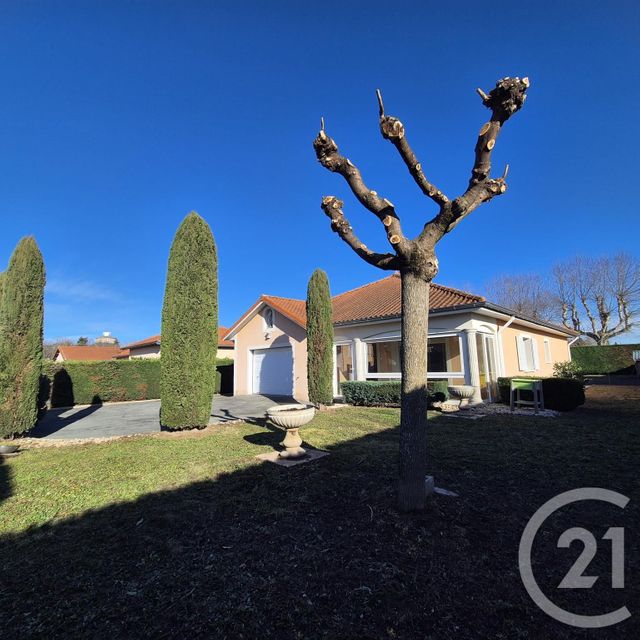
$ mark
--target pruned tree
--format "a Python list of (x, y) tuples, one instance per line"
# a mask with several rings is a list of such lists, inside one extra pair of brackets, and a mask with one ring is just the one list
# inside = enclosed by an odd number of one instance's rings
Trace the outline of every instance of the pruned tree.
[(90, 343), (88, 337), (82, 336), (81, 336), (77, 339), (76, 344), (78, 346), (86, 346)]
[(332, 307), (329, 283), (326, 273), (320, 269), (315, 269), (308, 283), (306, 303), (307, 331), (307, 370), (308, 392), (310, 402), (317, 405), (329, 405), (333, 403), (333, 349), (334, 335), (332, 319)]
[(568, 262), (556, 265), (553, 270), (563, 325), (593, 340), (598, 345), (606, 345), (613, 338), (629, 331), (638, 325), (640, 317), (640, 260), (626, 253), (620, 253), (609, 258), (591, 258), (579, 256)]
[(177, 231), (170, 250), (161, 324), (162, 346), (160, 389), (161, 405), (160, 414), (161, 424), (170, 429), (205, 428), (210, 420), (216, 369), (218, 310), (217, 250), (210, 226), (197, 213), (191, 212), (184, 219)]
[(34, 238), (29, 236), (20, 240), (13, 253), (3, 279), (0, 305), (0, 437), (9, 437), (29, 431), (37, 423), (38, 399), (43, 360), (43, 333), (45, 270), (42, 254)]
[(438, 213), (425, 224), (420, 234), (413, 238), (405, 237), (395, 205), (367, 185), (355, 164), (341, 154), (335, 141), (327, 135), (322, 118), (320, 131), (313, 144), (317, 158), (325, 168), (342, 176), (359, 202), (380, 220), (391, 248), (390, 252), (374, 252), (361, 242), (343, 212), (344, 203), (335, 196), (324, 196), (321, 207), (330, 220), (333, 231), (359, 256), (368, 263), (380, 269), (400, 271), (402, 298), (402, 333), (401, 356), (402, 392), (399, 459), (398, 505), (401, 511), (422, 510), (426, 502), (425, 479), (427, 464), (427, 344), (430, 283), (439, 271), (435, 248), (437, 243), (480, 205), (505, 192), (508, 164), (501, 178), (490, 177), (492, 151), (502, 127), (523, 105), (529, 83), (527, 78), (503, 78), (488, 95), (478, 88), (482, 103), (492, 112), (489, 121), (481, 127), (475, 148), (475, 158), (468, 187), (460, 196), (450, 199), (428, 179), (419, 160), (408, 142), (404, 125), (398, 118), (386, 115), (381, 93), (377, 91), (381, 135), (394, 145), (420, 190), (438, 206)]
[(518, 313), (540, 320), (550, 321), (555, 317), (557, 308), (556, 299), (545, 279), (540, 274), (534, 273), (522, 274), (505, 275), (494, 278), (487, 286), (489, 298), (494, 302)]

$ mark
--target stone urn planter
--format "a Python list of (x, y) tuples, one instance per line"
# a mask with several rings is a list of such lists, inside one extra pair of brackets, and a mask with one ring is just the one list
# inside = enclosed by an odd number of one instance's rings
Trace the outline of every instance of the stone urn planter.
[(0, 454), (5, 455), (13, 454), (17, 453), (19, 449), (19, 445), (0, 445)]
[(460, 400), (460, 408), (468, 406), (469, 400), (473, 397), (474, 393), (474, 387), (470, 385), (456, 385), (450, 386), (448, 388), (450, 395)]
[(311, 421), (315, 414), (315, 407), (312, 405), (290, 404), (284, 405), (277, 405), (268, 409), (266, 413), (268, 418), (272, 423), (286, 431), (285, 439), (280, 443), (286, 449), (278, 454), (282, 458), (299, 458), (308, 455), (302, 445), (302, 439), (299, 433), (299, 428)]

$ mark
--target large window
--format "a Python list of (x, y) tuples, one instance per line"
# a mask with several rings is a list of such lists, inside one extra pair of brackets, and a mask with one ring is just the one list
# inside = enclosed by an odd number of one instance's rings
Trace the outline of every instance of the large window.
[(394, 341), (392, 342), (382, 342), (368, 343), (367, 347), (368, 351), (368, 374), (400, 374), (400, 341)]
[[(430, 337), (428, 341), (428, 378), (464, 378), (464, 370), (460, 338), (457, 334), (452, 336)], [(367, 379), (373, 379), (400, 378), (400, 341), (384, 341), (367, 343), (368, 359)]]
[(519, 367), (520, 371), (530, 372), (538, 370), (539, 366), (537, 348), (537, 343), (536, 339), (525, 335), (521, 335), (516, 337)]

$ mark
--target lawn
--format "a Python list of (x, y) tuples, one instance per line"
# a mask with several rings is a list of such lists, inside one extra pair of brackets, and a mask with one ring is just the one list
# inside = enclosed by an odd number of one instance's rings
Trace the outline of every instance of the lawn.
[[(438, 485), (459, 493), (459, 497), (434, 496), (425, 514), (400, 516), (394, 509), (398, 412), (394, 409), (342, 409), (321, 414), (302, 432), (308, 444), (332, 452), (327, 458), (289, 469), (256, 461), (254, 456), (275, 446), (281, 436), (260, 425), (244, 424), (210, 428), (202, 432), (135, 437), (103, 444), (31, 449), (0, 464), (0, 609), (6, 637), (115, 638), (372, 638), (574, 638), (595, 634), (565, 626), (541, 613), (524, 590), (518, 572), (518, 541), (529, 518), (546, 500), (565, 490), (594, 485), (622, 492), (632, 499), (624, 512), (598, 502), (567, 509), (546, 521), (534, 547), (534, 571), (549, 595), (580, 553), (581, 545), (558, 551), (557, 538), (568, 526), (585, 526), (599, 539), (609, 526), (626, 526), (627, 589), (610, 590), (610, 560), (605, 543), (586, 573), (602, 576), (593, 589), (554, 595), (553, 600), (579, 613), (601, 613), (638, 602), (638, 461), (640, 457), (640, 388), (590, 388), (587, 406), (557, 419), (499, 416), (475, 421), (441, 417), (430, 421), (430, 466)], [(636, 614), (621, 625), (595, 633), (602, 638), (638, 637)]]

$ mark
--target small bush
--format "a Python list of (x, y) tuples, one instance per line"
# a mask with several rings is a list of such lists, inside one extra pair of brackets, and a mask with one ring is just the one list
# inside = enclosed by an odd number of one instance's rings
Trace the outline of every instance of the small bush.
[[(576, 379), (554, 377), (552, 378), (542, 378), (542, 384), (545, 408), (560, 411), (571, 411), (585, 403), (584, 384)], [(511, 378), (507, 377), (502, 377), (497, 379), (502, 404), (510, 404), (510, 384)], [(523, 391), (520, 396), (524, 400), (531, 400), (533, 394)], [(521, 378), (525, 376), (515, 376)]]
[[(342, 383), (341, 387), (345, 402), (358, 406), (398, 406), (401, 402), (401, 381), (397, 380), (387, 381), (350, 381)], [(447, 380), (442, 380), (428, 382), (427, 386), (429, 397), (429, 403), (448, 399)]]
[(585, 375), (581, 367), (576, 362), (570, 361), (564, 362), (557, 362), (553, 364), (554, 377), (561, 378), (578, 380), (580, 383), (584, 384)]

